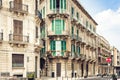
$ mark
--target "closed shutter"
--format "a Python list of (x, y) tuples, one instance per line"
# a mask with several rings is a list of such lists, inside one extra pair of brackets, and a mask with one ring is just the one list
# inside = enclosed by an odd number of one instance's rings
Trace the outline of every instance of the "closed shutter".
[(79, 30), (77, 30), (77, 39), (79, 36)]
[(72, 25), (72, 32), (71, 30), (72, 33), (70, 34), (74, 34), (74, 27)]
[(43, 9), (43, 18), (45, 18), (45, 6)]
[(61, 26), (63, 32), (65, 29), (65, 24), (64, 20), (61, 20)]
[(14, 20), (13, 23), (14, 21), (14, 27), (13, 40), (18, 41), (22, 41), (23, 39), (23, 22), (18, 20)]
[(57, 35), (62, 33), (61, 26), (61, 20), (56, 20), (55, 23), (55, 34), (57, 34)]
[(52, 9), (52, 1), (54, 0), (50, 0), (50, 9)]
[(54, 11), (56, 8), (56, 0), (53, 0), (53, 5), (52, 3), (53, 9)]
[(22, 6), (21, 3), (22, 5), (22, 0), (14, 0), (14, 9), (18, 10), (22, 10)]
[(54, 31), (55, 20), (52, 20), (52, 31)]

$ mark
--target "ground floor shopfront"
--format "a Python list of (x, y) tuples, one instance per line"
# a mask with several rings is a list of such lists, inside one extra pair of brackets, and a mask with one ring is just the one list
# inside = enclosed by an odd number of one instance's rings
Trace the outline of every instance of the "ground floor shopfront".
[(45, 68), (41, 70), (41, 76), (58, 77), (79, 77), (92, 76), (96, 75), (98, 71), (97, 64), (96, 62), (90, 62), (85, 60), (81, 60), (66, 58), (61, 58), (57, 57), (59, 58), (51, 58), (47, 60), (49, 62), (45, 62), (48, 64), (45, 64)]

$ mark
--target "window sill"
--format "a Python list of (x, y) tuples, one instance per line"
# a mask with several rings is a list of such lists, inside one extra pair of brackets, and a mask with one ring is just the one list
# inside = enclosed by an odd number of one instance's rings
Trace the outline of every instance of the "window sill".
[(23, 67), (12, 67), (12, 69), (26, 69)]

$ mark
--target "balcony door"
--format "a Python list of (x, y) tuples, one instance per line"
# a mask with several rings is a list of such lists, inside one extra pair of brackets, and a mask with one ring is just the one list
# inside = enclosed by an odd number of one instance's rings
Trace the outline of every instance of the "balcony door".
[(22, 10), (22, 0), (14, 0), (14, 8), (17, 10)]
[(23, 22), (18, 20), (14, 20), (14, 26), (13, 39), (15, 41), (22, 41), (23, 39)]

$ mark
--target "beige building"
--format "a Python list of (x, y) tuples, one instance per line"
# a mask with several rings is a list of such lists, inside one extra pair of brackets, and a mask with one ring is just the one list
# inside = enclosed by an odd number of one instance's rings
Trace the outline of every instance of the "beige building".
[(97, 50), (96, 39), (97, 38), (96, 31), (96, 26), (97, 24), (84, 8), (81, 5), (77, 0), (40, 0), (39, 4), (38, 5), (38, 16), (36, 16), (36, 21), (39, 25), (40, 22), (40, 31), (41, 41), (43, 42), (43, 46), (44, 46), (41, 51), (41, 60), (40, 64), (41, 72), (41, 76), (58, 77), (76, 77), (93, 76), (97, 74), (98, 72)]
[(34, 73), (35, 73), (36, 78), (37, 76), (38, 78), (40, 74), (38, 73), (40, 72), (39, 61), (40, 57), (38, 56), (40, 55), (38, 51), (40, 46), (39, 47), (39, 42), (37, 42), (35, 34), (36, 33), (35, 30), (36, 23), (35, 22), (35, 4), (32, 4), (36, 2), (33, 0), (0, 0), (0, 74), (1, 74), (0, 76), (14, 76), (23, 77), (27, 77), (27, 74)]
[(111, 61), (109, 64), (109, 67), (108, 64), (106, 60), (107, 58), (111, 58), (111, 48), (109, 42), (102, 36), (98, 35), (98, 73), (103, 75), (108, 74), (112, 74), (113, 69), (111, 65)]
[(113, 47), (113, 60), (114, 72), (115, 73), (119, 76), (120, 76), (120, 52), (117, 48)]

